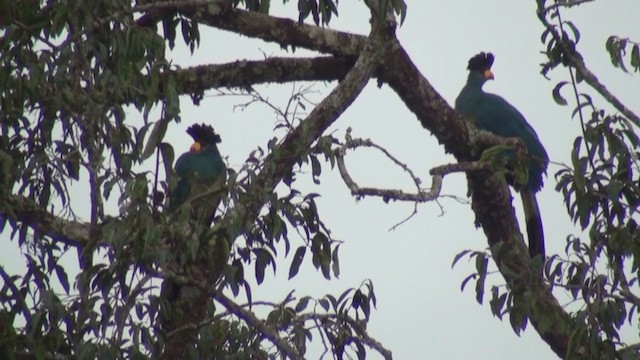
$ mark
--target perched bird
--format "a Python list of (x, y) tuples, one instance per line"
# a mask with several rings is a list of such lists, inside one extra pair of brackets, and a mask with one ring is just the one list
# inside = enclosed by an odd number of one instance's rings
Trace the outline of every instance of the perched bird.
[(177, 184), (171, 195), (170, 209), (175, 210), (188, 201), (194, 218), (206, 226), (210, 226), (213, 220), (215, 212), (222, 197), (222, 192), (220, 188), (226, 180), (226, 168), (216, 144), (222, 140), (210, 125), (196, 124), (187, 129), (187, 133), (193, 138), (194, 142), (189, 151), (181, 155), (175, 163), (175, 171), (179, 179)]
[(535, 194), (543, 187), (543, 176), (546, 172), (549, 158), (535, 131), (517, 109), (500, 96), (484, 92), (482, 88), (486, 81), (494, 78), (491, 68), (494, 60), (493, 54), (483, 52), (471, 58), (468, 64), (469, 75), (466, 84), (456, 99), (455, 108), (464, 118), (470, 121), (478, 128), (503, 137), (516, 137), (521, 139), (527, 148), (528, 158), (528, 184), (512, 184), (521, 194), (526, 220), (530, 257), (541, 255), (544, 259), (545, 253), (543, 227)]
[[(187, 129), (187, 133), (193, 138), (194, 142), (188, 152), (182, 154), (175, 163), (175, 172), (179, 179), (171, 194), (169, 207), (170, 211), (177, 211), (183, 206), (188, 206), (191, 212), (192, 219), (197, 223), (207, 227), (211, 226), (215, 213), (224, 193), (221, 188), (226, 180), (226, 167), (217, 147), (217, 143), (221, 142), (220, 136), (216, 134), (212, 126), (201, 124), (195, 124)], [(182, 287), (168, 279), (163, 283), (161, 294), (170, 301), (175, 301), (179, 296)]]

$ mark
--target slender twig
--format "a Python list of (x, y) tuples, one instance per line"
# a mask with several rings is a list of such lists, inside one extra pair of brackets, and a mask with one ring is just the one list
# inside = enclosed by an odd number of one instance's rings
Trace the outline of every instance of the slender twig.
[[(579, 92), (577, 82), (575, 76), (571, 67), (567, 67), (568, 71), (570, 75), (573, 92), (575, 97), (576, 105), (578, 108), (578, 113), (580, 121), (582, 134), (585, 139), (587, 138), (586, 129), (586, 124), (584, 118), (583, 112), (583, 108), (580, 104)], [(560, 28), (562, 32), (564, 32), (562, 16), (560, 10), (557, 10), (558, 23)], [(588, 158), (592, 168), (594, 169), (596, 168), (593, 157), (589, 156)], [(584, 144), (588, 153), (591, 153), (590, 145), (588, 141), (584, 141)]]
[(357, 332), (357, 338), (362, 341), (371, 348), (377, 351), (387, 360), (393, 359), (391, 351), (387, 349), (378, 341), (370, 336), (359, 322), (350, 317), (344, 316), (337, 314), (325, 314), (310, 313), (299, 316), (302, 321), (313, 320), (321, 323), (327, 320), (335, 320), (344, 322), (348, 324)]
[(252, 327), (258, 330), (287, 356), (292, 359), (305, 359), (292, 346), (279, 336), (276, 330), (267, 325), (266, 323), (258, 318), (250, 311), (243, 308), (221, 293), (216, 292), (212, 295), (215, 299), (232, 313), (240, 318)]
[(587, 3), (595, 1), (596, 0), (573, 0), (575, 1), (561, 2), (555, 2), (554, 4), (547, 7), (541, 10), (545, 14), (555, 9), (562, 7), (568, 8), (581, 5)]
[[(220, 292), (215, 288), (215, 284), (210, 284), (205, 281), (191, 277), (179, 275), (172, 271), (166, 270), (162, 272), (152, 272), (153, 275), (166, 279), (168, 279), (181, 286), (193, 286), (206, 293), (211, 295), (214, 299), (225, 307), (232, 314), (245, 321), (248, 325), (261, 333), (279, 349), (284, 354), (291, 359), (300, 360), (304, 359), (296, 349), (295, 349), (280, 336), (277, 331), (260, 319), (252, 312), (244, 308)], [(182, 331), (190, 328), (197, 327), (198, 324), (189, 324), (178, 329)], [(175, 335), (174, 331), (171, 335)]]
[[(368, 139), (352, 139), (348, 133), (347, 139), (344, 145), (335, 150), (336, 160), (341, 177), (354, 196), (373, 196), (382, 197), (385, 201), (394, 200), (402, 201), (423, 202), (433, 201), (439, 197), (441, 192), (443, 177), (450, 173), (476, 171), (487, 170), (491, 169), (491, 164), (484, 162), (477, 162), (450, 164), (439, 166), (430, 170), (432, 176), (432, 185), (429, 191), (425, 191), (420, 187), (421, 181), (406, 164), (402, 163), (385, 149)], [(367, 187), (360, 187), (351, 177), (346, 167), (344, 160), (344, 156), (347, 149), (354, 149), (358, 147), (371, 147), (379, 150), (395, 163), (408, 173), (418, 188), (417, 193), (408, 193), (402, 190), (396, 189), (383, 189)]]
[(572, 50), (568, 48), (567, 44), (563, 40), (554, 27), (550, 24), (546, 18), (547, 13), (544, 12), (544, 9), (538, 9), (538, 16), (540, 20), (558, 43), (562, 46), (565, 57), (569, 60), (571, 65), (579, 72), (585, 81), (619, 111), (637, 126), (640, 127), (640, 117), (627, 107), (600, 82), (594, 73), (589, 70), (584, 62), (584, 60), (574, 54)]
[(56, 45), (51, 42), (46, 38), (42, 36), (38, 33), (33, 32), (29, 27), (20, 21), (12, 18), (11, 22), (24, 31), (28, 33), (32, 36), (35, 37), (47, 45), (52, 49), (56, 49)]
[(191, 330), (197, 330), (205, 326), (210, 325), (217, 321), (221, 320), (223, 318), (232, 314), (231, 312), (227, 311), (211, 317), (206, 318), (201, 321), (197, 323), (190, 323), (179, 327), (169, 332), (165, 335), (167, 339), (168, 338), (172, 337), (181, 332)]

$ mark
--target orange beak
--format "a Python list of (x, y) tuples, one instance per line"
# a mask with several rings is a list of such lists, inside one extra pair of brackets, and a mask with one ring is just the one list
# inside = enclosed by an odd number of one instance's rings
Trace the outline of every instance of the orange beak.
[(484, 75), (486, 79), (494, 80), (494, 76), (492, 72), (490, 71), (492, 70), (487, 69), (486, 71), (485, 69)]
[(191, 145), (190, 150), (191, 152), (195, 152), (196, 153), (201, 151), (202, 147), (202, 146), (199, 142), (195, 142)]

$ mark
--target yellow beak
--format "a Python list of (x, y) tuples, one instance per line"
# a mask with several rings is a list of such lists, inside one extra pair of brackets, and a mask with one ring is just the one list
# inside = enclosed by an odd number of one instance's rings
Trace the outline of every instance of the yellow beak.
[(202, 147), (202, 146), (199, 142), (195, 142), (191, 145), (190, 150), (192, 152), (196, 152), (196, 153), (201, 151)]
[(489, 71), (488, 68), (486, 71), (485, 69), (484, 75), (486, 79), (492, 79), (490, 80), (494, 79), (494, 76), (490, 69)]

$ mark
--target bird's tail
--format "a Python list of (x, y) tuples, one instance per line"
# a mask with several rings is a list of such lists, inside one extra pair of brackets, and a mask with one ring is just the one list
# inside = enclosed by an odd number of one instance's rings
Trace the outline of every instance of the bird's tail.
[(524, 189), (520, 192), (523, 204), (526, 223), (529, 246), (529, 253), (532, 258), (540, 254), (544, 260), (545, 254), (545, 248), (543, 227), (537, 200), (534, 193), (528, 189)]

